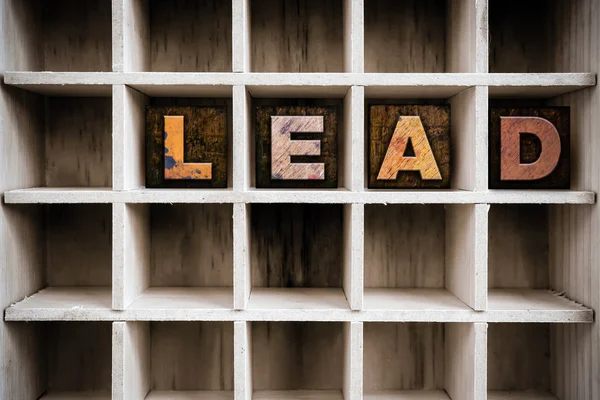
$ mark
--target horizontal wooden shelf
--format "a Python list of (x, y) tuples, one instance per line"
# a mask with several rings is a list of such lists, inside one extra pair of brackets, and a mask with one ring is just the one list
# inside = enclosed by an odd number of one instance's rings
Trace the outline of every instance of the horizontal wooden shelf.
[(392, 97), (397, 98), (448, 98), (469, 87), (478, 86), (490, 86), (490, 97), (552, 97), (596, 85), (596, 73), (495, 73), (491, 74), (473, 73), (226, 73), (110, 72), (7, 72), (4, 75), (6, 84), (42, 94), (56, 96), (110, 96), (112, 92), (111, 85), (128, 85), (149, 96), (179, 96), (230, 97), (234, 85), (245, 85), (254, 97), (343, 97), (350, 86), (366, 86), (365, 97), (370, 98)]
[(343, 291), (341, 288), (252, 288), (247, 307), (250, 310), (272, 310), (275, 304), (278, 310), (292, 309), (299, 310), (348, 310), (349, 306)]
[(378, 190), (370, 190), (355, 192), (343, 189), (325, 190), (258, 190), (234, 191), (229, 189), (217, 190), (191, 189), (143, 189), (123, 191), (116, 191), (109, 188), (39, 188), (10, 190), (5, 192), (4, 199), (7, 204), (43, 204), (110, 203), (280, 203), (314, 203), (325, 204), (329, 203), (348, 204), (354, 203), (375, 204), (595, 204), (595, 193), (587, 191), (551, 190), (492, 190), (475, 192), (459, 190), (396, 190), (392, 191)]
[(513, 289), (490, 290), (488, 311), (475, 312), (444, 289), (365, 289), (365, 309), (351, 312), (341, 289), (276, 289), (254, 288), (246, 310), (234, 310), (228, 307), (232, 301), (231, 288), (150, 288), (122, 312), (111, 309), (111, 294), (109, 288), (87, 287), (49, 287), (7, 308), (4, 315), (7, 321), (137, 321), (335, 321), (392, 322), (489, 322), (493, 323), (512, 322), (593, 323), (593, 311), (547, 290)]
[(558, 398), (551, 394), (546, 392), (532, 391), (488, 391), (488, 400), (558, 400)]
[(263, 391), (254, 391), (252, 398), (254, 400), (344, 400), (342, 392), (337, 390), (265, 390)]
[(81, 392), (73, 391), (66, 392), (60, 391), (62, 392), (50, 392), (42, 396), (39, 400), (110, 400), (111, 396), (110, 392), (100, 391), (88, 391), (90, 392), (80, 391)]
[(369, 392), (364, 393), (363, 400), (450, 400), (450, 398), (444, 390), (383, 390), (385, 391)]
[(234, 396), (233, 391), (171, 391), (151, 390), (145, 398), (145, 400), (233, 400)]

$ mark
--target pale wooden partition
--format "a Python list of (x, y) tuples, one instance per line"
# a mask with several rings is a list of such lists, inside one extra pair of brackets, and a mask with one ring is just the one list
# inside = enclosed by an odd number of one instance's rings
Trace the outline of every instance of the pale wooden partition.
[[(600, 188), (599, 155), (600, 93), (595, 83), (600, 65), (600, 3), (595, 0), (89, 0), (0, 0), (0, 70), (2, 74), (0, 105), (3, 203), (0, 210), (0, 299), (5, 318), (0, 325), (1, 399), (195, 400), (440, 400), (525, 399), (594, 400), (600, 398), (600, 326), (593, 315), (600, 307), (600, 216), (594, 195)], [(339, 108), (338, 188), (329, 190), (273, 190), (255, 188), (253, 107), (278, 97), (333, 104)], [(384, 103), (448, 104), (451, 109), (452, 180), (449, 190), (368, 190), (366, 177), (368, 107)], [(145, 189), (145, 108), (166, 101), (225, 105), (228, 110), (228, 188), (219, 190)], [(571, 189), (521, 191), (488, 189), (488, 110), (494, 104), (571, 106)]]

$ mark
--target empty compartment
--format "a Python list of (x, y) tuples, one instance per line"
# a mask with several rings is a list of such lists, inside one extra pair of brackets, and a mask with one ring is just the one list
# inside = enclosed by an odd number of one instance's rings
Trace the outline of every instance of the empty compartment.
[(560, 0), (536, 0), (523, 2), (516, 0), (489, 0), (489, 71), (493, 73), (538, 73), (561, 72), (589, 72), (580, 68), (586, 64), (571, 61), (581, 52), (590, 45), (590, 35), (578, 31), (589, 16), (594, 2), (589, 0), (574, 2), (567, 2)]
[(249, 308), (287, 308), (320, 307), (347, 308), (348, 305), (342, 289), (343, 277), (343, 245), (344, 225), (343, 206), (335, 204), (251, 204), (250, 209), (250, 256), (252, 289)]
[(131, 220), (130, 231), (140, 251), (134, 251), (133, 265), (125, 265), (126, 269), (135, 267), (137, 275), (126, 290), (138, 287), (144, 292), (130, 307), (135, 308), (154, 308), (158, 305), (179, 308), (231, 308), (232, 302), (233, 268), (233, 237), (232, 216), (233, 210), (231, 204), (152, 204), (150, 205), (129, 205), (126, 210)]
[(44, 400), (79, 399), (111, 400), (111, 322), (45, 322), (35, 324), (33, 340), (28, 346), (31, 351), (28, 366), (28, 375), (31, 380), (22, 385), (31, 385), (28, 390), (30, 393), (37, 391), (37, 396), (30, 398), (38, 398)]
[(431, 72), (446, 72), (446, 43), (447, 31), (450, 27), (447, 21), (449, 2), (441, 0), (367, 0), (364, 4), (364, 46), (365, 72), (398, 73)]
[(251, 326), (252, 382), (253, 400), (309, 398), (313, 399), (343, 400), (342, 392), (344, 377), (344, 323), (302, 322), (253, 322)]
[(12, 61), (15, 69), (27, 71), (95, 71), (110, 72), (112, 68), (112, 9), (110, 0), (50, 0), (46, 1), (28, 0), (7, 0), (6, 13), (13, 16), (5, 28), (13, 41), (7, 41), (13, 47), (8, 54), (19, 55), (18, 60)]
[[(427, 309), (448, 310), (467, 309), (466, 305), (454, 296), (453, 291), (448, 288), (448, 275), (456, 274), (456, 271), (447, 272), (453, 264), (453, 254), (461, 250), (459, 246), (469, 246), (468, 242), (452, 243), (453, 232), (464, 227), (459, 227), (450, 214), (463, 211), (469, 213), (473, 211), (471, 206), (450, 206), (450, 212), (445, 205), (372, 205), (366, 204), (365, 209), (364, 259), (365, 309)], [(462, 275), (469, 273), (466, 265), (462, 265)]]
[(136, 60), (131, 62), (140, 64), (136, 68), (146, 71), (185, 72), (232, 72), (232, 2), (216, 0), (150, 0), (147, 5), (147, 10), (143, 8), (136, 8), (138, 14), (133, 16), (139, 19), (138, 23), (145, 28), (138, 44), (142, 46), (143, 62)]
[(200, 400), (233, 400), (233, 363), (234, 355), (233, 322), (152, 322), (116, 322), (113, 327), (113, 334), (116, 339), (114, 352), (115, 362), (120, 363), (124, 361), (123, 379), (116, 379), (114, 384), (117, 393), (127, 393), (127, 400), (191, 399)]
[(552, 388), (557, 386), (551, 379), (560, 380), (559, 376), (552, 378), (552, 367), (554, 363), (559, 362), (551, 348), (553, 328), (548, 324), (489, 324), (488, 335), (487, 379), (488, 399), (492, 400), (511, 399), (540, 399), (547, 400), (558, 399), (552, 393)]
[(344, 37), (343, 0), (250, 0), (251, 14), (251, 47), (250, 51), (251, 61), (251, 71), (256, 72), (344, 72)]
[[(584, 251), (576, 240), (564, 240), (565, 228), (563, 224), (565, 216), (578, 213), (582, 220), (590, 211), (589, 207), (582, 205), (575, 206), (563, 205), (492, 205), (489, 212), (489, 237), (488, 280), (490, 308), (494, 309), (583, 311), (584, 308), (569, 299), (583, 299), (584, 293), (571, 293), (572, 281), (577, 283), (579, 274), (576, 270), (585, 260)], [(585, 232), (577, 232), (577, 236), (585, 236)], [(569, 259), (576, 262), (567, 263)]]
[(364, 366), (363, 371), (364, 398), (370, 400), (393, 400), (416, 399), (444, 400), (470, 398), (476, 398), (474, 381), (476, 377), (476, 347), (484, 343), (480, 338), (485, 338), (485, 326), (481, 324), (459, 323), (365, 323), (363, 351)]

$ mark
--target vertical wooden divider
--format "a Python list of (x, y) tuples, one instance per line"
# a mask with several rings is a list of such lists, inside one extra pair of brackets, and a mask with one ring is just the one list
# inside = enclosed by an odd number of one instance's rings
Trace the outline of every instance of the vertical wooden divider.
[(249, 204), (237, 203), (233, 205), (233, 253), (234, 273), (233, 288), (234, 298), (233, 302), (235, 310), (241, 310), (245, 309), (248, 302), (251, 291), (251, 275), (250, 252), (250, 208)]
[(250, 72), (250, 0), (232, 0), (232, 68), (233, 72)]
[(112, 400), (144, 400), (150, 389), (150, 371), (151, 367), (150, 352), (150, 329), (149, 322), (119, 322), (113, 322), (112, 329), (112, 374), (113, 378), (112, 389)]
[(361, 400), (363, 397), (363, 322), (344, 322), (344, 383), (343, 390), (344, 400)]
[(445, 350), (445, 379), (444, 386), (451, 399), (472, 400), (481, 400), (487, 397), (486, 389), (487, 347), (487, 323), (446, 323)]
[(475, 310), (485, 310), (487, 306), (487, 225), (489, 205), (483, 204), (473, 205), (446, 205), (446, 288), (462, 301)]
[(364, 280), (364, 204), (345, 204), (343, 207), (343, 215), (344, 221), (343, 225), (344, 233), (343, 237), (344, 255), (343, 288), (351, 310), (361, 310), (363, 306)]
[(345, 0), (343, 9), (344, 13), (343, 21), (344, 25), (344, 72), (360, 73), (364, 72), (364, 0)]
[(488, 0), (451, 0), (449, 4), (449, 23), (447, 27), (447, 53), (446, 72), (460, 72), (465, 73), (469, 72), (484, 73), (488, 72)]
[(252, 380), (252, 323), (248, 321), (234, 321), (234, 400), (252, 400), (253, 389)]

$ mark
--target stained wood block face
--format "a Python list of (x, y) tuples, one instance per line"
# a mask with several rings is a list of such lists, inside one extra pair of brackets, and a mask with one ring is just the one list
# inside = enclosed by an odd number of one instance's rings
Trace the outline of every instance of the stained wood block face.
[(227, 188), (227, 114), (225, 106), (148, 106), (146, 113), (146, 186), (153, 188)]
[(256, 188), (333, 188), (337, 187), (337, 111), (335, 106), (256, 106)]
[(369, 150), (369, 175), (368, 188), (448, 188), (450, 184), (450, 106), (418, 105), (370, 105), (369, 110), (368, 134)]
[(489, 130), (489, 187), (496, 189), (568, 189), (570, 185), (570, 112), (569, 107), (540, 107), (518, 108), (499, 107), (490, 109)]

